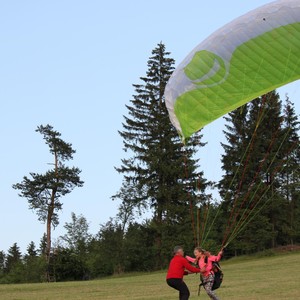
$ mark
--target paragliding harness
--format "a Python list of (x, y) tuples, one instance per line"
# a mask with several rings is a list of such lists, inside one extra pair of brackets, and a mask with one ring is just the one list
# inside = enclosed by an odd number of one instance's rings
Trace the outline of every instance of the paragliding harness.
[[(212, 262), (212, 266), (213, 266), (212, 270), (214, 274), (214, 280), (212, 288), (212, 290), (216, 290), (217, 289), (221, 286), (223, 279), (224, 275), (220, 265), (218, 262)], [(205, 287), (205, 284), (209, 283), (204, 281), (202, 274), (200, 274), (200, 279), (201, 283), (199, 285), (198, 292), (198, 296), (200, 296), (201, 286)], [(207, 263), (208, 259), (207, 255), (204, 259), (204, 262)]]

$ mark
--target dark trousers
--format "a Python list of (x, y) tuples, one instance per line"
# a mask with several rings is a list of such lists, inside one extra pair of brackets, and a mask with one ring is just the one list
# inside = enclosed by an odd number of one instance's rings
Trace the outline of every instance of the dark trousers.
[(167, 279), (167, 284), (171, 287), (179, 291), (179, 299), (182, 300), (188, 300), (190, 295), (190, 294), (189, 290), (187, 286), (183, 280), (184, 279), (176, 278), (169, 278), (171, 279)]

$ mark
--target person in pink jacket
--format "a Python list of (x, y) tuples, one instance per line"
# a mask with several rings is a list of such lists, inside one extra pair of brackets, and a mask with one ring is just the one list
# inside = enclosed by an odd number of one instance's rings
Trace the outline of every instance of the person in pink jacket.
[(222, 249), (217, 256), (212, 255), (207, 251), (197, 246), (194, 250), (195, 259), (189, 256), (186, 256), (186, 259), (191, 262), (199, 265), (201, 276), (202, 274), (204, 288), (209, 297), (214, 300), (220, 300), (212, 289), (212, 288), (214, 281), (213, 262), (217, 262), (220, 261), (223, 253)]

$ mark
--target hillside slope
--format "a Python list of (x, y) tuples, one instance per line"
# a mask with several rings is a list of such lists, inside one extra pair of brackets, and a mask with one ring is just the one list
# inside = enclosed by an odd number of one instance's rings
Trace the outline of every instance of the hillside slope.
[[(77, 299), (92, 300), (105, 299), (110, 300), (114, 299), (119, 300), (123, 299), (158, 300), (178, 299), (178, 295), (176, 291), (168, 287), (165, 282), (165, 272), (158, 272), (146, 274), (133, 274), (119, 277), (115, 277), (92, 281), (78, 282), (27, 284), (13, 285), (0, 285), (0, 298), (3, 300), (42, 300), (53, 299), (60, 300)], [(242, 299), (253, 300), (269, 300), (284, 299), (295, 300), (300, 299), (300, 273), (298, 269), (300, 264), (300, 252), (295, 253), (283, 254), (269, 257), (253, 258), (248, 257), (229, 260), (222, 264), (225, 275), (223, 285), (218, 291), (219, 297), (223, 300), (238, 300)], [(200, 298), (197, 295), (199, 275), (190, 275), (185, 278), (191, 292), (191, 300), (200, 299), (209, 299), (203, 289)]]

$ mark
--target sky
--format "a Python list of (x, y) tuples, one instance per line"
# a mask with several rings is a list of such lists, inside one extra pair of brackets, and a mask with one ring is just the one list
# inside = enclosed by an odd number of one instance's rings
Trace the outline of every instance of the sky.
[[(121, 138), (117, 132), (122, 129), (123, 115), (127, 114), (125, 105), (130, 103), (134, 91), (132, 84), (138, 83), (147, 70), (147, 62), (152, 50), (159, 42), (163, 42), (177, 64), (199, 43), (210, 34), (233, 19), (269, 1), (259, 0), (196, 1), (192, 0), (116, 0), (112, 1), (94, 0), (79, 1), (73, 0), (31, 1), (33, 0), (0, 1), (0, 107), (1, 111), (0, 128), (2, 143), (0, 150), (1, 163), (0, 182), (0, 250), (6, 251), (16, 241), (24, 254), (28, 245), (32, 240), (38, 245), (46, 226), (39, 222), (34, 212), (29, 210), (27, 200), (18, 196), (18, 192), (12, 188), (12, 184), (19, 182), (30, 172), (43, 172), (50, 168), (52, 158), (40, 134), (34, 132), (38, 125), (50, 124), (62, 134), (62, 139), (71, 143), (76, 151), (72, 164), (82, 169), (81, 178), (85, 182), (84, 187), (76, 189), (63, 199), (63, 209), (60, 215), (60, 223), (53, 233), (54, 240), (65, 233), (63, 225), (71, 220), (71, 212), (84, 215), (90, 224), (90, 232), (96, 235), (101, 225), (116, 215), (119, 203), (110, 199), (121, 187), (122, 177), (113, 168), (119, 166), (124, 155)], [(201, 167), (209, 180), (219, 180), (222, 174), (220, 160), (222, 148), (224, 121), (220, 119), (205, 128), (203, 140), (209, 143), (199, 153)], [(284, 100), (286, 92), (295, 104), (297, 113), (300, 114), (300, 83), (296, 82), (278, 90)]]

